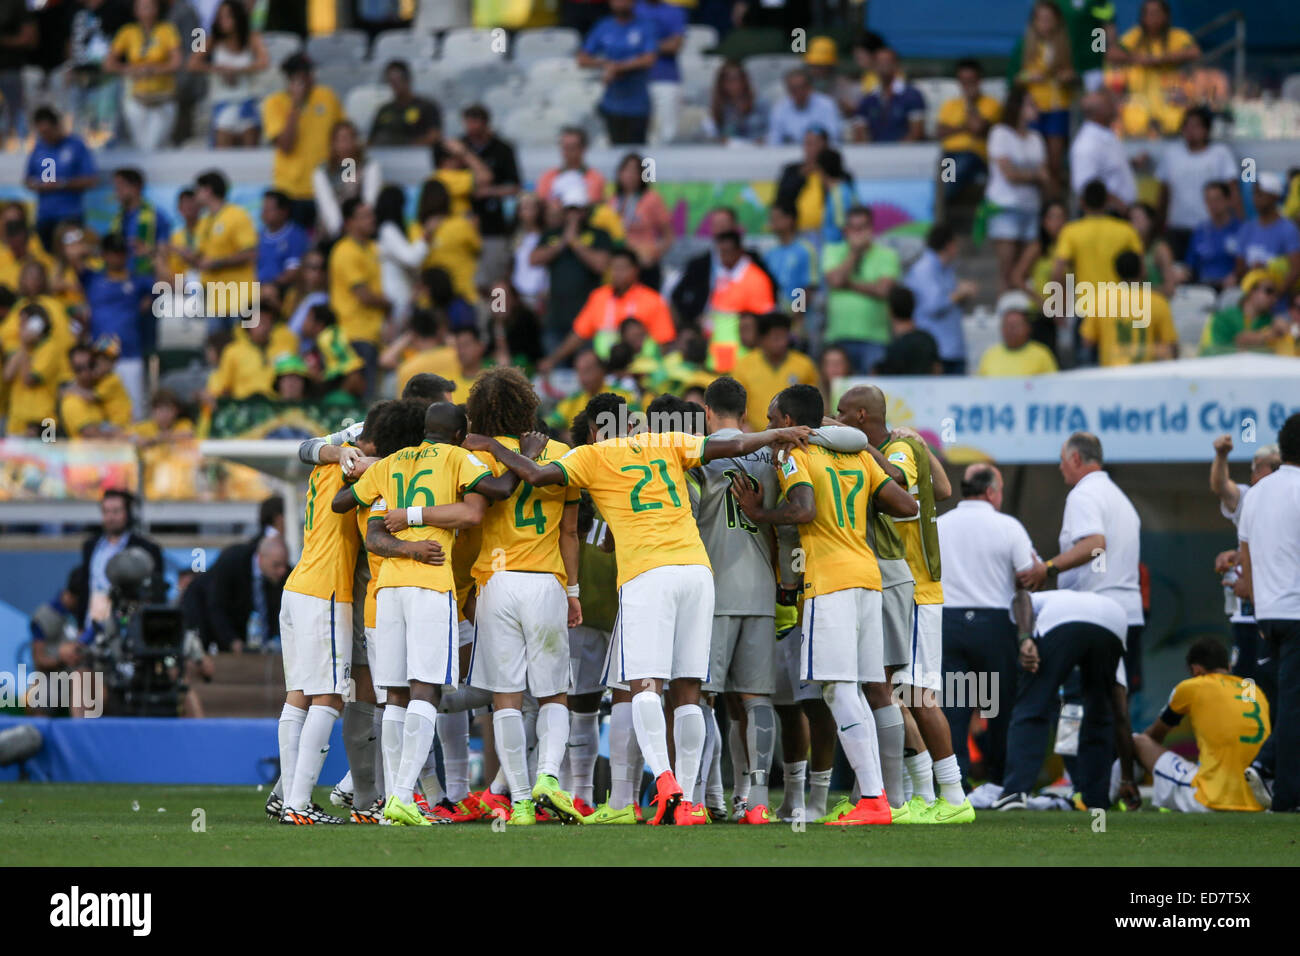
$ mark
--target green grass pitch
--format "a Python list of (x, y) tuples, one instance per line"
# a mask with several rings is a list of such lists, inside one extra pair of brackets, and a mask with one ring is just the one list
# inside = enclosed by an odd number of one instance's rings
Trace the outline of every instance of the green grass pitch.
[[(1300, 858), (1300, 832), (1288, 815), (1244, 814), (1184, 815), (1151, 811), (1105, 814), (1105, 832), (1095, 832), (1092, 815), (1079, 812), (983, 812), (972, 826), (838, 828), (810, 824), (800, 833), (788, 825), (749, 827), (727, 824), (690, 828), (539, 826), (495, 832), (487, 823), (419, 828), (345, 826), (305, 828), (280, 826), (265, 820), (264, 794), (251, 787), (35, 784), (0, 784), (0, 866), (267, 865), (543, 865), (607, 866), (630, 865), (937, 865), (1234, 866), (1295, 865)], [(321, 788), (316, 797), (325, 806), (329, 791)], [(204, 830), (196, 832), (200, 809)]]

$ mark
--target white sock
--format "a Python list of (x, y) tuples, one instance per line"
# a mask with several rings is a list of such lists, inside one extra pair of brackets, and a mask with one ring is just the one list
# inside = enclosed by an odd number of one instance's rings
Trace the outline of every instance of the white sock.
[(374, 785), (378, 798), (383, 799), (388, 791), (385, 788), (385, 764), (382, 740), (382, 732), (385, 706), (376, 704), (373, 717), (372, 732), (375, 739)]
[(298, 756), (293, 779), (286, 798), (286, 805), (296, 810), (306, 810), (311, 802), (312, 791), (315, 786), (329, 750), (329, 742), (334, 723), (339, 718), (339, 712), (331, 707), (313, 704), (309, 708), (303, 724), (299, 741)]
[(307, 710), (284, 703), (278, 725), (278, 739), (281, 771), (281, 775), (273, 789), (274, 794), (283, 798), (291, 785), (297, 762), (301, 733), (307, 714)]
[(493, 725), (497, 754), (508, 785), (512, 803), (529, 799), (531, 795), (528, 772), (526, 750), (527, 744), (523, 716), (520, 710), (512, 708), (493, 711)]
[(558, 776), (564, 758), (569, 736), (570, 723), (567, 705), (553, 702), (541, 706), (537, 715), (538, 754), (537, 759), (538, 775)]
[(733, 769), (733, 795), (742, 801), (747, 800), (749, 792), (750, 782), (745, 735), (741, 733), (740, 721), (732, 720), (729, 725), (728, 741), (730, 757)]
[(407, 706), (403, 728), (401, 758), (394, 781), (394, 795), (397, 800), (407, 803), (412, 801), (414, 788), (420, 772), (430, 755), (436, 734), (437, 710), (431, 701), (413, 700)]
[(634, 696), (631, 703), (634, 730), (638, 745), (656, 780), (665, 772), (670, 770), (666, 736), (667, 732), (660, 695), (650, 691), (642, 691)]
[(832, 769), (824, 770), (811, 770), (809, 774), (810, 785), (807, 806), (807, 813), (808, 819), (816, 819), (826, 814), (832, 773)]
[(920, 795), (927, 804), (934, 803), (935, 797), (933, 771), (933, 762), (927, 750), (905, 758), (905, 765), (913, 786), (914, 795)]
[(700, 775), (706, 779), (704, 798), (706, 805), (725, 809), (725, 795), (722, 778), (722, 743), (720, 731), (713, 708), (701, 708), (706, 710), (706, 728), (710, 736), (709, 756)]
[(906, 801), (910, 801), (916, 792), (913, 783), (912, 778), (910, 773), (905, 772), (903, 775), (903, 793)]
[(938, 783), (940, 795), (951, 804), (958, 806), (964, 802), (965, 796), (961, 781), (961, 772), (956, 756), (953, 754), (932, 763), (934, 776)]
[(612, 705), (610, 723), (610, 741), (611, 789), (608, 802), (613, 809), (622, 809), (638, 799), (638, 790), (644, 763), (634, 729), (633, 706), (631, 702), (617, 702)]
[(847, 759), (856, 776), (861, 796), (865, 798), (877, 797), (884, 791), (874, 720), (855, 683), (845, 682), (828, 682), (823, 685), (823, 696), (838, 724), (839, 738)]
[(419, 773), (418, 777), (420, 788), (426, 801), (432, 806), (441, 802), (446, 796), (443, 786), (437, 775), (437, 748), (431, 745), (426, 759)]
[(495, 795), (502, 796), (509, 795), (509, 787), (503, 767), (499, 764), (497, 772), (489, 786), (489, 792)]
[[(575, 799), (581, 799), (590, 805), (594, 805), (594, 771), (599, 749), (599, 714), (570, 712), (568, 762), (568, 783)], [(613, 745), (611, 737), (611, 766), (612, 770)]]
[[(339, 790), (346, 793), (355, 793), (353, 776), (350, 768), (341, 780), (334, 786)], [(346, 717), (346, 704), (344, 714)]]
[(386, 796), (394, 795), (396, 774), (401, 762), (403, 733), (407, 708), (393, 704), (388, 704), (384, 707), (381, 734), (381, 746), (384, 768), (384, 792)]
[(770, 700), (764, 697), (746, 698), (743, 704), (747, 717), (746, 758), (749, 768), (748, 778), (753, 782), (748, 793), (752, 794), (753, 806), (769, 806), (769, 775), (775, 747), (776, 733), (776, 716)]
[(904, 804), (903, 791), (904, 720), (901, 709), (891, 701), (890, 705), (872, 710), (875, 722), (885, 791), (891, 806), (900, 807)]
[(437, 737), (441, 746), (443, 758), (446, 796), (453, 803), (458, 803), (466, 798), (469, 792), (469, 757), (468, 752), (470, 715), (467, 710), (453, 713), (439, 713), (437, 721)]
[(801, 811), (805, 809), (805, 786), (807, 775), (807, 760), (791, 762), (783, 762), (784, 793), (780, 816), (785, 817), (794, 815), (796, 811)]
[(676, 761), (675, 776), (686, 792), (693, 792), (699, 777), (706, 738), (705, 720), (701, 707), (697, 704), (680, 705), (674, 709), (674, 736)]

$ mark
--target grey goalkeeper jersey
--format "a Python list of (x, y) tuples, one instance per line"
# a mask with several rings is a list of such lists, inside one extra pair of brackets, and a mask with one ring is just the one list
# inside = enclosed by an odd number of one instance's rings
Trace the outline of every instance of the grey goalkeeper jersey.
[[(745, 517), (730, 490), (732, 475), (745, 474), (754, 487), (762, 491), (764, 508), (774, 507), (781, 497), (772, 449), (766, 447), (741, 458), (718, 458), (690, 471), (691, 504), (715, 577), (714, 615), (755, 616), (774, 616), (776, 597), (774, 553), (776, 529), (772, 526), (756, 526)], [(811, 441), (843, 452), (860, 451), (866, 447), (866, 437), (856, 429), (833, 425), (816, 430)], [(710, 437), (721, 439), (733, 438), (743, 434), (736, 428), (716, 430)], [(797, 544), (797, 531), (790, 527), (790, 536)]]

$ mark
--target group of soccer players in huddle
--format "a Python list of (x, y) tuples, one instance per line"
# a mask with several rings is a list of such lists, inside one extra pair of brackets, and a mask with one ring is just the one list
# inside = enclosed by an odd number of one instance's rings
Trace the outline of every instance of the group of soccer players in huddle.
[[(705, 824), (730, 817), (750, 825), (804, 819), (835, 825), (968, 822), (975, 819), (939, 705), (942, 601), (934, 502), (952, 493), (942, 468), (919, 435), (886, 425), (884, 394), (870, 385), (847, 391), (830, 419), (818, 389), (794, 384), (770, 398), (767, 431), (743, 433), (749, 397), (736, 379), (720, 377), (707, 388), (704, 407), (662, 395), (641, 416), (613, 392), (596, 395), (571, 425), (572, 448), (537, 431), (538, 396), (520, 370), (502, 366), (480, 374), (463, 405), (450, 403), (435, 376), (415, 376), (400, 399), (375, 403), (363, 423), (333, 437), (305, 442), (299, 454), (310, 465), (301, 559), (285, 584), (280, 622), (287, 696), (278, 727), (282, 776), (266, 805), (269, 817), (294, 825), (344, 822), (311, 801), (340, 714), (350, 777), (335, 788), (354, 822), (413, 826), (503, 817), (511, 827), (549, 819), (582, 824)], [(489, 707), (500, 772), (480, 793), (468, 791), (469, 715)], [(602, 802), (593, 791), (601, 698), (610, 690), (610, 793)], [(837, 737), (856, 778), (853, 796), (827, 807)], [(735, 781), (730, 814), (723, 793), (718, 708), (726, 708)], [(778, 810), (768, 805), (780, 721), (785, 799)], [(651, 800), (643, 809), (639, 792), (644, 766), (653, 776)], [(441, 744), (442, 780), (436, 772), (434, 738)]]

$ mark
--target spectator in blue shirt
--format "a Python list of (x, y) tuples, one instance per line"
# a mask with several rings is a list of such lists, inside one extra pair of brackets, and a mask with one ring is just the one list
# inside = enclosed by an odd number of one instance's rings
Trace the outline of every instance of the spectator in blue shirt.
[(808, 129), (819, 129), (825, 132), (830, 143), (841, 142), (841, 123), (839, 110), (831, 96), (815, 91), (807, 69), (799, 68), (789, 72), (784, 80), (788, 96), (774, 104), (769, 118), (767, 140), (768, 145), (776, 145), (802, 143)]
[(263, 301), (278, 307), (284, 291), (297, 281), (302, 262), (310, 244), (306, 231), (291, 218), (292, 204), (288, 196), (277, 190), (268, 190), (263, 197), (257, 263), (257, 276)]
[(686, 9), (658, 0), (639, 0), (635, 9), (636, 18), (654, 24), (658, 55), (649, 73), (649, 90), (653, 106), (652, 113), (655, 118), (655, 142), (673, 142), (677, 131), (677, 117), (681, 104), (681, 74), (677, 58), (684, 40), (687, 23)]
[(36, 219), (37, 232), (46, 251), (52, 248), (55, 227), (62, 221), (84, 224), (84, 193), (95, 186), (98, 180), (94, 160), (90, 150), (80, 138), (63, 132), (59, 114), (50, 107), (39, 107), (32, 116), (37, 138), (26, 167), (26, 187), (38, 195)]
[(119, 234), (126, 240), (128, 251), (128, 268), (132, 275), (154, 275), (153, 257), (158, 244), (169, 242), (172, 226), (169, 217), (144, 198), (144, 176), (138, 168), (122, 167), (113, 172), (114, 191), (120, 207), (109, 228), (110, 232)]
[[(1278, 259), (1285, 259), (1285, 275), (1277, 287), (1285, 293), (1294, 290), (1300, 277), (1300, 232), (1295, 223), (1281, 215), (1279, 205), (1285, 190), (1285, 182), (1280, 173), (1268, 171), (1259, 173), (1253, 194), (1257, 218), (1244, 223), (1237, 236), (1238, 246), (1236, 270), (1238, 281), (1249, 271), (1258, 268), (1269, 268), (1271, 263)], [(1289, 297), (1284, 294), (1277, 298), (1278, 309), (1285, 309)]]
[(875, 64), (880, 86), (861, 100), (856, 113), (863, 120), (867, 141), (884, 143), (918, 141), (924, 138), (925, 101), (920, 92), (900, 76), (898, 55), (890, 47), (883, 47), (876, 53)]
[(138, 421), (147, 409), (143, 356), (155, 346), (157, 321), (152, 308), (154, 276), (132, 276), (128, 269), (127, 243), (121, 235), (110, 233), (101, 242), (102, 269), (87, 269), (78, 274), (87, 302), (91, 339), (97, 341), (107, 337), (116, 339), (120, 347), (115, 370), (132, 398), (133, 414)]
[(1238, 251), (1238, 234), (1241, 228), (1241, 222), (1232, 215), (1232, 191), (1228, 184), (1220, 181), (1211, 181), (1203, 188), (1204, 202), (1210, 217), (1195, 226), (1188, 244), (1185, 264), (1191, 272), (1194, 281), (1221, 289), (1225, 280), (1234, 273)]
[[(769, 210), (769, 225), (779, 243), (762, 255), (762, 260), (777, 289), (779, 311), (788, 312), (798, 317), (806, 315), (811, 310), (813, 295), (820, 282), (818, 254), (812, 243), (798, 235), (796, 211), (792, 203), (777, 202)], [(804, 335), (810, 331), (805, 326)]]
[(635, 10), (636, 0), (610, 0), (610, 16), (600, 21), (589, 34), (577, 58), (579, 67), (601, 69), (605, 90), (599, 105), (611, 144), (645, 144), (651, 111), (649, 87), (650, 71), (658, 59), (657, 31), (653, 22), (637, 18)]
[(937, 343), (943, 374), (962, 375), (966, 374), (967, 356), (962, 324), (962, 304), (973, 298), (978, 288), (971, 280), (959, 280), (953, 267), (959, 249), (957, 237), (951, 227), (943, 223), (935, 223), (927, 234), (926, 249), (905, 275), (904, 283), (915, 296), (914, 320), (917, 328), (930, 334)]

